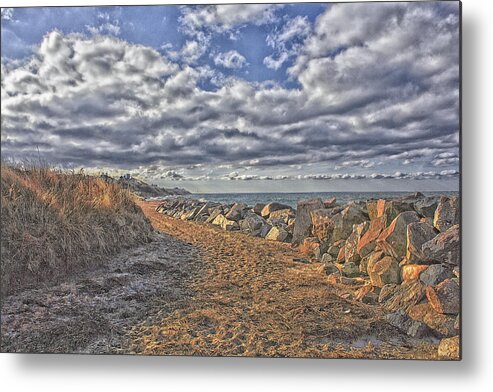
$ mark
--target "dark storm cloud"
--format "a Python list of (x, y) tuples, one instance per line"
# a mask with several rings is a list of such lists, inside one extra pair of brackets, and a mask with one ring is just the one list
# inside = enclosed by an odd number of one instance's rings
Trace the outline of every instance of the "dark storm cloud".
[[(2, 62), (2, 153), (13, 156), (33, 153), (39, 149), (48, 159), (68, 165), (130, 167), (157, 165), (167, 168), (210, 163), (272, 168), (311, 163), (332, 163), (333, 167), (366, 171), (346, 174), (370, 179), (373, 166), (384, 162), (397, 173), (405, 164), (409, 174), (397, 176), (379, 173), (374, 178), (422, 178), (427, 176), (419, 171), (440, 167), (434, 178), (441, 178), (458, 169), (459, 47), (458, 8), (456, 3), (382, 3), (378, 4), (334, 4), (312, 26), (303, 18), (294, 19), (269, 37), (275, 53), (265, 64), (274, 69), (289, 58), (294, 61), (287, 75), (299, 83), (299, 88), (286, 89), (274, 83), (258, 83), (227, 76), (216, 90), (202, 90), (201, 83), (214, 77), (215, 71), (172, 60), (153, 49), (108, 36), (64, 35), (56, 30), (47, 34), (29, 61), (8, 66)], [(240, 9), (226, 6), (187, 8), (181, 21), (189, 36), (232, 33), (250, 23), (263, 24), (274, 23), (276, 7), (251, 5)], [(249, 174), (241, 180), (255, 179), (256, 174)], [(293, 33), (304, 37), (293, 43)], [(166, 178), (182, 179), (176, 176), (164, 174)], [(267, 180), (275, 176), (260, 176)]]

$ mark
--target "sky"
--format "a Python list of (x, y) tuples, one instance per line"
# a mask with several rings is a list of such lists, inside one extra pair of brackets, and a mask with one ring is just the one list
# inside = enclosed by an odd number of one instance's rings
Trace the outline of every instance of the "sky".
[(168, 6), (1, 8), (1, 157), (17, 160), (41, 158), (62, 168), (85, 168), (87, 172), (129, 173), (148, 182), (164, 186), (181, 186), (193, 192), (395, 191), (459, 190), (459, 2), (403, 2), (399, 3), (334, 3)]

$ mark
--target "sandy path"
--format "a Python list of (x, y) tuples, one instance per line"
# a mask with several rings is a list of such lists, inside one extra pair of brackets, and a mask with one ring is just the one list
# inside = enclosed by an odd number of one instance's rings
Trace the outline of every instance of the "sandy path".
[(229, 233), (209, 225), (173, 219), (155, 212), (156, 203), (144, 202), (141, 206), (156, 228), (196, 247), (199, 251), (205, 268), (193, 285), (195, 296), (187, 306), (176, 310), (167, 316), (144, 323), (130, 329), (131, 351), (154, 355), (286, 356), (297, 357), (308, 357), (435, 358), (436, 345), (409, 338), (385, 322), (380, 308), (355, 301), (346, 300), (336, 295), (334, 287), (328, 284), (319, 264), (303, 264), (292, 260), (301, 256), (287, 244), (271, 242), (239, 233)]
[(129, 345), (125, 331), (131, 326), (156, 317), (160, 319), (181, 306), (185, 306), (193, 294), (189, 287), (191, 282), (196, 279), (201, 262), (196, 249), (188, 244), (163, 234), (155, 237), (154, 241), (149, 244), (121, 252), (118, 256), (106, 261), (100, 268), (74, 276), (62, 284), (26, 290), (3, 299), (1, 311), (1, 352), (99, 353), (129, 353)]

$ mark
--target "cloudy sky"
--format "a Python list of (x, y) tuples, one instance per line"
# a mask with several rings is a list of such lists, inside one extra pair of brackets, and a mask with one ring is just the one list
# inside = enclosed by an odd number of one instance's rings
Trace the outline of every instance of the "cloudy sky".
[(458, 190), (459, 158), (459, 8), (457, 2), (404, 3), (180, 6), (53, 8), (3, 8), (1, 12), (1, 156), (19, 159), (41, 157), (61, 167), (108, 171), (112, 174), (128, 172), (145, 180), (167, 186), (180, 186), (196, 192), (255, 191), (432, 190)]

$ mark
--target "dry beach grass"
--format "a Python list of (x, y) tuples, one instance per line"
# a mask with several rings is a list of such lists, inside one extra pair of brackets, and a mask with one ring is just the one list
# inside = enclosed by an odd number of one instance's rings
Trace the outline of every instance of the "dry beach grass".
[(2, 222), (1, 231), (2, 295), (13, 292), (29, 285), (56, 282), (71, 272), (81, 270), (99, 263), (107, 256), (114, 254), (123, 248), (147, 241), (152, 229), (148, 221), (134, 202), (134, 195), (115, 184), (109, 184), (100, 179), (86, 175), (82, 172), (63, 173), (47, 166), (33, 165), (14, 166), (1, 163), (1, 210)]

